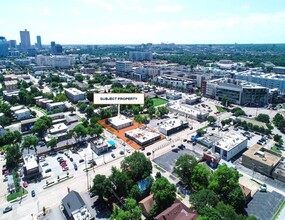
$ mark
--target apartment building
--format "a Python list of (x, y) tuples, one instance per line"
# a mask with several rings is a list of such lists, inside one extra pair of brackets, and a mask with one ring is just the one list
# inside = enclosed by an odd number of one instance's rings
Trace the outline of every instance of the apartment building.
[(86, 98), (86, 93), (76, 88), (66, 88), (65, 91), (65, 93), (67, 97), (71, 102), (76, 103), (81, 100), (85, 100)]
[(133, 65), (131, 61), (116, 61), (116, 71), (119, 73), (130, 73), (132, 70)]

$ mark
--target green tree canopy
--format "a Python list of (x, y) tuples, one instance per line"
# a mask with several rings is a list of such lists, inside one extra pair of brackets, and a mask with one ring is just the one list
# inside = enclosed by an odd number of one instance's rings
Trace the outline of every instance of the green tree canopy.
[(191, 155), (186, 154), (181, 156), (177, 159), (177, 160), (174, 167), (173, 172), (177, 174), (181, 181), (189, 187), (190, 187), (191, 183), (192, 174), (194, 169), (197, 164), (197, 160)]
[(124, 208), (125, 206), (125, 210), (120, 209), (116, 207), (111, 217), (110, 216), (110, 220), (137, 220), (141, 219), (142, 212), (141, 207), (137, 204), (136, 200), (130, 198), (126, 200), (125, 203)]
[(54, 102), (63, 102), (67, 100), (67, 98), (65, 94), (61, 93), (57, 94), (53, 99)]
[(37, 151), (37, 149), (38, 141), (39, 141), (37, 137), (33, 135), (28, 135), (30, 136), (26, 136), (23, 141), (22, 146), (21, 144), (22, 151), (25, 149), (29, 150), (28, 151), (28, 153), (30, 149), (32, 149), (36, 151)]
[(175, 200), (176, 196), (176, 189), (175, 185), (170, 183), (165, 177), (161, 177), (161, 178), (156, 179), (153, 185), (152, 186), (151, 190), (154, 194), (154, 199), (156, 203), (157, 209), (157, 214), (161, 212), (167, 208), (172, 205)]
[(266, 123), (270, 123), (270, 119), (269, 115), (260, 113), (255, 119), (258, 121)]
[(46, 116), (43, 116), (37, 120), (34, 125), (32, 129), (33, 134), (37, 134), (39, 137), (43, 137), (48, 128), (50, 128), (52, 124), (52, 120), (51, 118)]
[(57, 139), (54, 137), (52, 138), (47, 142), (47, 146), (51, 148), (53, 150), (57, 145)]
[(210, 124), (214, 124), (217, 120), (216, 117), (212, 116), (208, 116), (207, 119)]
[(140, 180), (149, 176), (152, 172), (152, 166), (151, 162), (148, 158), (147, 159), (143, 153), (135, 151), (132, 155), (128, 156), (123, 160), (121, 164), (121, 168), (132, 180), (136, 182)]
[(190, 199), (190, 203), (193, 204), (193, 205), (198, 212), (204, 207), (215, 207), (219, 200), (218, 196), (217, 195), (214, 191), (207, 189), (203, 189), (199, 191), (198, 191), (195, 193), (191, 194)]
[(12, 168), (16, 167), (18, 164), (19, 160), (22, 155), (21, 154), (20, 148), (18, 144), (14, 144), (16, 145), (8, 145), (10, 146), (6, 148), (6, 163), (7, 167)]
[(123, 171), (119, 171), (117, 168), (113, 167), (112, 168), (112, 172), (109, 178), (109, 179), (111, 182), (114, 190), (120, 198), (121, 197), (126, 197), (128, 194), (128, 192), (133, 184), (133, 180)]
[(207, 189), (206, 188), (208, 187), (210, 179), (211, 173), (203, 164), (197, 164), (194, 168), (193, 170), (191, 182), (192, 182), (192, 186), (197, 190)]

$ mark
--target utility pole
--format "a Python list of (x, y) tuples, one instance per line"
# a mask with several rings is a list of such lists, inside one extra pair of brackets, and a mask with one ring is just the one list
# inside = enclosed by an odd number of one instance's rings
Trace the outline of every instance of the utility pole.
[(87, 185), (87, 189), (89, 192), (89, 183), (88, 172), (86, 158), (86, 154), (84, 155), (85, 159), (85, 167), (86, 171)]

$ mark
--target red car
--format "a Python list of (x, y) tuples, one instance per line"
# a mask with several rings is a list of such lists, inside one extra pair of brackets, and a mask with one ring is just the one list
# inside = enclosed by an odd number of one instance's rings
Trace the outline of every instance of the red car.
[(27, 188), (28, 187), (28, 183), (26, 182), (24, 182), (23, 185), (23, 187)]
[(61, 167), (66, 167), (68, 165), (65, 163), (61, 163), (61, 165), (60, 163)]

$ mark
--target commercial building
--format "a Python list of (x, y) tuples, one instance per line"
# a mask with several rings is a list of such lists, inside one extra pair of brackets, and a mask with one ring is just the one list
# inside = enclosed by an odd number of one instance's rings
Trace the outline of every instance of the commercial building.
[(224, 97), (227, 97), (230, 102), (234, 104), (249, 106), (265, 106), (268, 102), (268, 97), (269, 89), (257, 84), (246, 82), (248, 81), (226, 78), (221, 79), (209, 80), (206, 84), (206, 90), (204, 95), (215, 99), (220, 100)]
[(185, 104), (175, 103), (175, 104), (168, 106), (169, 111), (172, 112), (180, 114), (188, 118), (189, 118), (202, 122), (202, 121), (206, 121), (209, 114), (210, 113), (200, 108), (192, 106)]
[(275, 66), (277, 67), (273, 67), (272, 72), (276, 73), (277, 74), (285, 74), (285, 67)]
[(52, 125), (53, 126), (49, 129), (49, 133), (53, 135), (60, 133), (66, 133), (68, 129), (68, 127), (63, 123), (58, 123), (60, 124), (56, 124)]
[(201, 101), (201, 97), (199, 96), (194, 95), (190, 95), (186, 97), (185, 102), (185, 103), (189, 105), (193, 105), (199, 103)]
[(37, 105), (42, 108), (46, 109), (47, 108), (47, 104), (49, 103), (53, 103), (53, 100), (45, 98), (41, 98), (36, 100), (36, 105)]
[(153, 57), (151, 52), (144, 52), (136, 51), (132, 51), (130, 52), (129, 53), (129, 59), (133, 61), (151, 61)]
[(8, 52), (8, 44), (5, 37), (0, 36), (0, 57), (7, 57), (9, 53)]
[(81, 100), (85, 100), (86, 98), (86, 93), (76, 88), (66, 88), (65, 91), (65, 93), (67, 97), (71, 102), (76, 103)]
[(8, 75), (4, 75), (4, 81), (20, 80), (30, 80), (30, 76), (29, 75), (21, 74), (17, 75), (19, 74), (15, 75), (17, 74), (6, 74)]
[(174, 88), (181, 88), (190, 91), (194, 88), (196, 84), (193, 79), (190, 79), (185, 77), (181, 77), (178, 75), (161, 74), (160, 76), (154, 77), (153, 82), (158, 84), (162, 86)]
[(28, 32), (26, 28), (24, 31), (20, 31), (21, 47), (21, 48), (23, 51), (27, 51), (30, 47), (31, 49), (30, 35), (29, 30)]
[(275, 88), (279, 89), (280, 92), (283, 93), (285, 92), (285, 75), (284, 75), (280, 73), (279, 75), (279, 72), (283, 72), (281, 68), (278, 72), (278, 74), (273, 73), (265, 73), (257, 71), (249, 70), (250, 71), (239, 72), (235, 73), (234, 78), (241, 80), (245, 80), (249, 82), (256, 83), (267, 88), (271, 89), (275, 89)]
[(72, 65), (73, 61), (73, 58), (66, 56), (52, 56), (51, 59), (51, 66), (53, 67), (68, 68)]
[(122, 129), (133, 125), (133, 121), (125, 116), (120, 114), (120, 115), (110, 118), (106, 119), (106, 123), (112, 125), (110, 126), (117, 130), (121, 130)]
[(36, 39), (37, 37), (37, 43), (36, 44), (37, 48), (41, 49), (42, 47), (41, 36), (37, 36)]
[(141, 146), (145, 146), (150, 144), (160, 139), (160, 134), (157, 133), (152, 130), (148, 127), (146, 126), (142, 126), (144, 127), (139, 128), (129, 131), (125, 132), (125, 137), (129, 138), (129, 139), (134, 141), (136, 143)]
[(94, 218), (95, 217), (92, 217), (85, 203), (82, 198), (78, 192), (72, 190), (72, 191), (67, 194), (62, 200), (63, 211), (68, 220), (90, 220)]
[(106, 140), (99, 138), (101, 139), (95, 139), (91, 141), (91, 149), (98, 155), (102, 154), (103, 153), (108, 151), (111, 146), (110, 145)]
[(23, 120), (21, 122), (21, 132), (27, 132), (31, 131), (31, 130), (33, 126), (37, 120), (37, 118), (31, 118), (33, 119)]
[(16, 40), (9, 40), (8, 42), (10, 50), (11, 49), (15, 49), (17, 46)]
[(61, 109), (59, 110), (64, 111), (66, 108), (66, 106), (64, 102), (56, 102), (54, 103), (48, 103), (47, 102), (46, 107), (48, 111), (52, 111), (56, 109)]
[(180, 131), (188, 127), (189, 126), (187, 121), (183, 121), (179, 119), (168, 119), (168, 120), (161, 122), (158, 129), (162, 134), (168, 136), (175, 133)]
[(285, 182), (285, 158), (282, 158), (279, 163), (274, 170), (272, 174), (272, 176), (274, 179), (278, 179), (280, 181)]
[(128, 73), (132, 72), (132, 69), (133, 65), (131, 61), (116, 61), (116, 72), (121, 73)]
[(150, 79), (152, 79), (159, 74), (159, 70), (154, 68), (146, 67), (142, 67), (140, 68), (136, 68), (134, 72), (133, 73), (133, 77), (135, 80), (142, 81), (146, 81)]
[(31, 114), (30, 110), (26, 108), (25, 108), (23, 109), (22, 109), (15, 111), (14, 115), (17, 121), (18, 119), (18, 121), (21, 120), (30, 118)]
[(38, 161), (37, 163), (37, 158), (33, 155), (26, 155), (28, 156), (24, 156), (24, 174), (25, 178), (30, 179), (40, 175), (40, 171)]
[(6, 100), (10, 100), (8, 99), (14, 96), (18, 97), (19, 93), (19, 92), (18, 88), (17, 90), (9, 90), (11, 91), (4, 90), (3, 93), (3, 99)]
[(10, 81), (5, 81), (4, 83), (6, 90), (10, 91), (8, 90), (14, 90), (18, 88), (18, 84), (17, 80), (12, 80)]
[(241, 152), (247, 148), (247, 143), (248, 139), (245, 137), (237, 133), (227, 133), (217, 141), (213, 143), (212, 147), (212, 151), (213, 153), (217, 153), (220, 155), (221, 159), (228, 161)]
[(243, 153), (242, 158), (242, 165), (243, 165), (248, 168), (254, 170), (252, 171), (258, 172), (264, 174), (268, 176), (271, 176), (274, 169), (277, 165), (280, 162), (281, 158), (278, 154), (267, 149), (262, 147), (261, 145), (255, 144), (254, 146), (250, 147), (247, 151)]
[(182, 99), (182, 93), (178, 93), (177, 91), (167, 91), (166, 94), (166, 98), (170, 100), (175, 100)]

